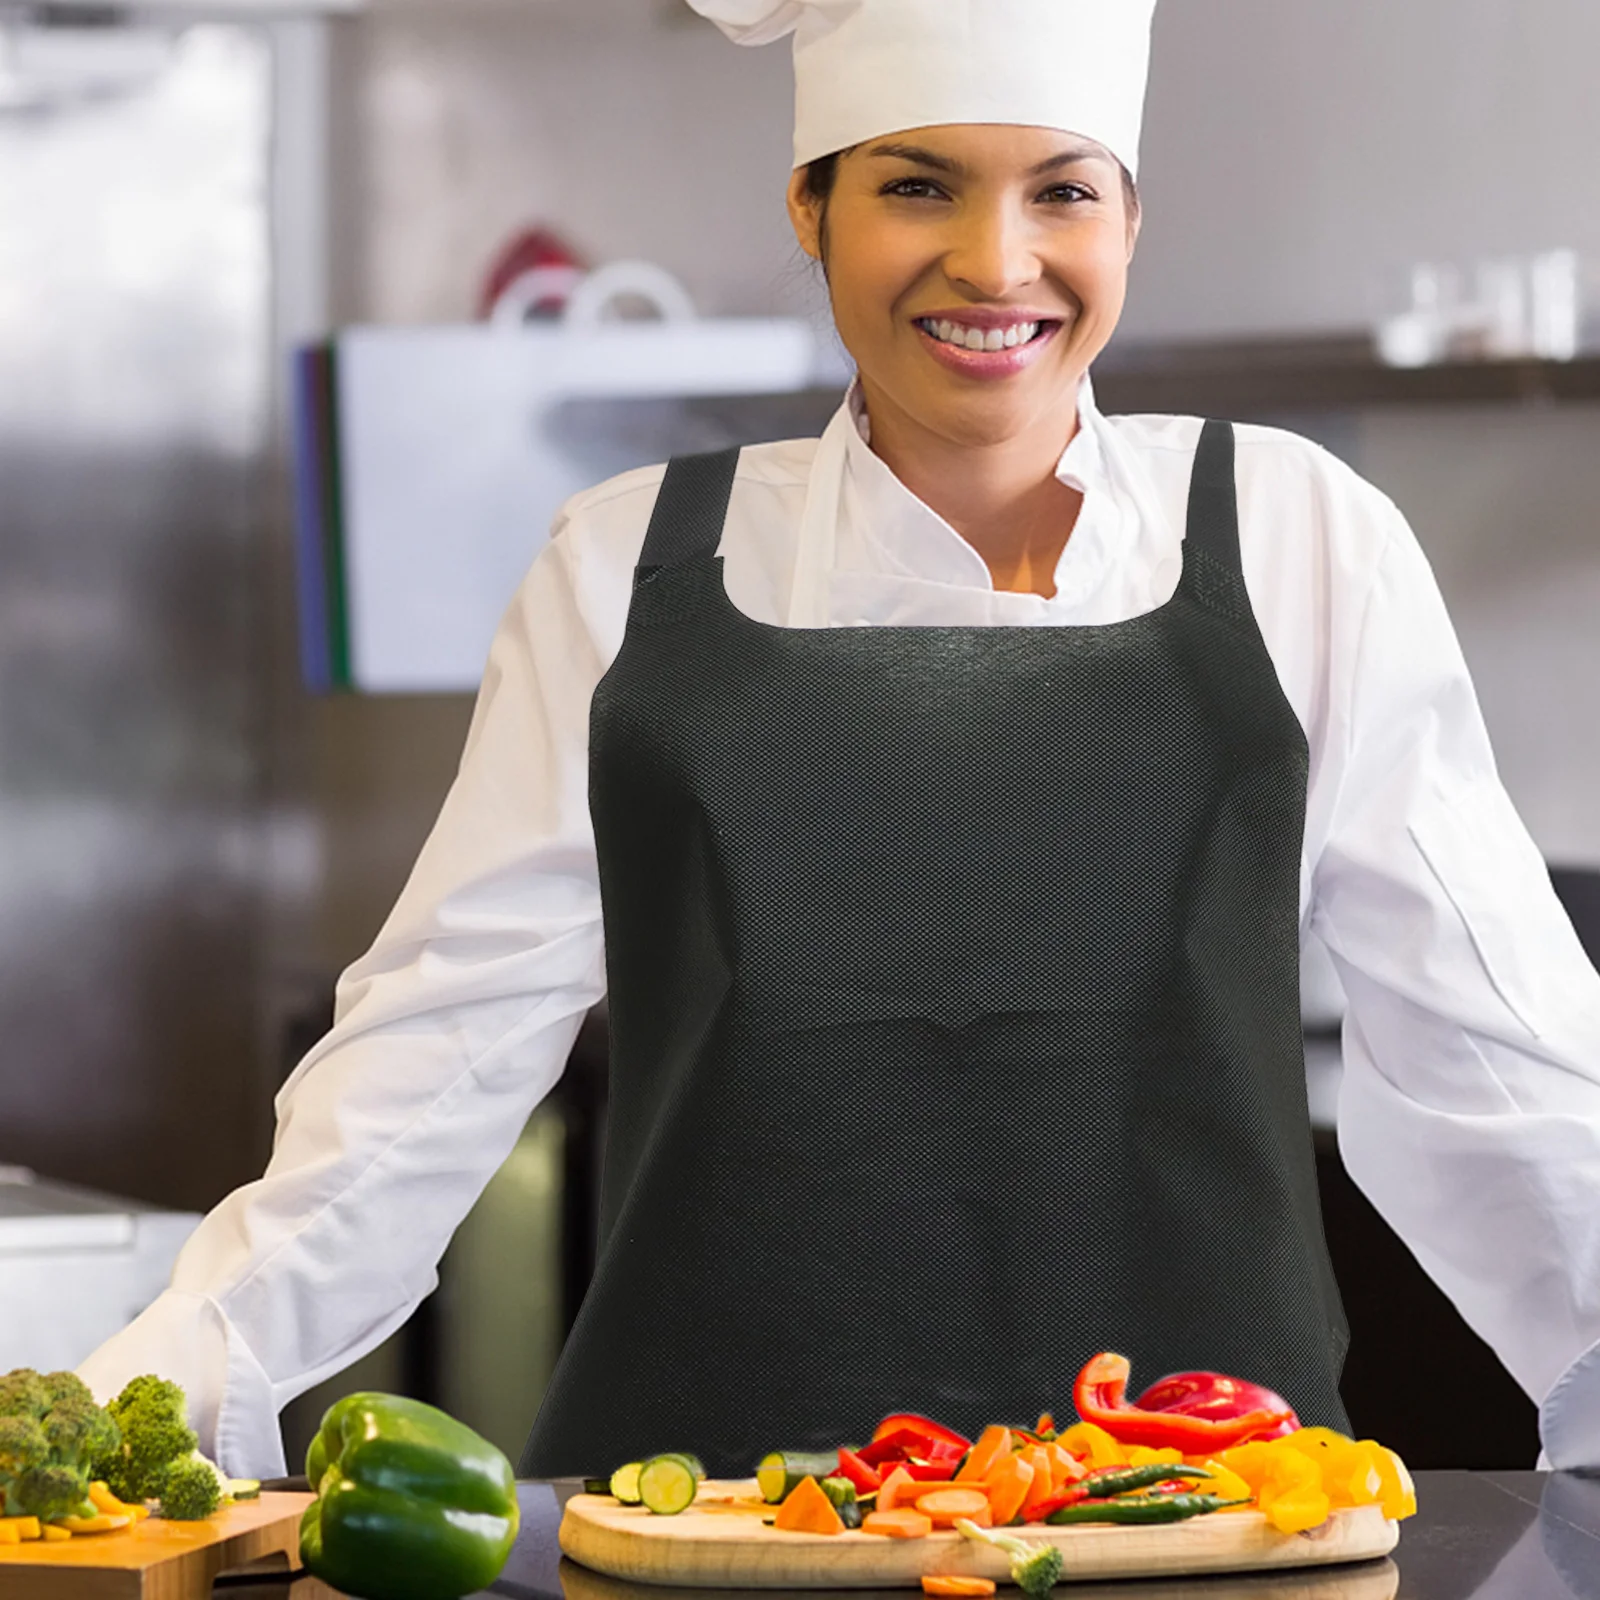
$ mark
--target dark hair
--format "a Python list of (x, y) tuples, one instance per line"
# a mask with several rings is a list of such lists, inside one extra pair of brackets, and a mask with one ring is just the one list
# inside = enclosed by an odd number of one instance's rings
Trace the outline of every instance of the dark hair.
[[(839, 159), (857, 147), (853, 146), (813, 160), (806, 168), (805, 193), (821, 205), (821, 234), (824, 253), (826, 248), (827, 205), (836, 184)], [(1130, 218), (1136, 218), (1140, 211), (1140, 201), (1135, 181), (1125, 165), (1118, 159), (1117, 164), (1121, 176), (1126, 209)]]

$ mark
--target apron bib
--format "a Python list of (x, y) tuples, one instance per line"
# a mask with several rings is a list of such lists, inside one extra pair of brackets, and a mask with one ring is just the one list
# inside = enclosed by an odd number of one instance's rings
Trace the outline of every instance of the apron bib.
[(598, 1267), (532, 1430), (521, 1471), (540, 1476), (594, 1473), (663, 1449), (695, 1451), (713, 1476), (747, 1476), (765, 1452), (863, 1442), (888, 1410), (921, 1411), (973, 1436), (984, 1423), (1070, 1415), (1073, 1377), (1098, 1349), (1129, 1356), (1135, 1393), (1173, 1369), (1216, 1369), (1283, 1393), (1307, 1423), (1349, 1428), (1337, 1389), (1347, 1334), (1323, 1236), (1305, 1086), (1299, 987), (1299, 880), (1309, 749), (1256, 625), (1240, 571), (1231, 427), (1207, 422), (1195, 460), (1181, 580), (1171, 600), (1150, 614), (1105, 626), (787, 628), (751, 620), (727, 598), (718, 548), (738, 452), (674, 461), (663, 485), (638, 568), (624, 642), (592, 701), (590, 794), (603, 900), (612, 1045)]

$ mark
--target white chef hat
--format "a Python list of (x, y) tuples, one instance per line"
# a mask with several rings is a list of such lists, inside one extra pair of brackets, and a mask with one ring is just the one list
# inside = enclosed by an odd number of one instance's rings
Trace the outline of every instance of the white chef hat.
[(1136, 174), (1155, 0), (689, 0), (690, 5), (740, 44), (759, 45), (793, 34), (796, 81), (795, 166), (883, 135), (918, 127), (966, 123), (994, 123), (1058, 128), (1100, 142)]

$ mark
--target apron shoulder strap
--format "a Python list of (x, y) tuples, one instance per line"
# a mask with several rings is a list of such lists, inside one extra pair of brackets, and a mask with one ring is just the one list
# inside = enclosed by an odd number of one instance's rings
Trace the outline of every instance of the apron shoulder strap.
[(1231, 574), (1242, 575), (1239, 541), (1235, 465), (1235, 438), (1232, 424), (1212, 419), (1204, 421), (1192, 469), (1186, 538), (1188, 550), (1199, 550)]
[(678, 457), (670, 461), (656, 501), (642, 551), (638, 571), (642, 574), (714, 553), (719, 545), (741, 450), (735, 447), (718, 452)]

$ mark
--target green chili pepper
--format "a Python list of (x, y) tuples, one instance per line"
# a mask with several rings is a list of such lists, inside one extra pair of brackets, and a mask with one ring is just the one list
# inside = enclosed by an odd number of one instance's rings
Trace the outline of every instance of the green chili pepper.
[(1175, 1522), (1218, 1511), (1226, 1507), (1249, 1503), (1245, 1500), (1230, 1500), (1207, 1494), (1175, 1494), (1080, 1502), (1059, 1508), (1046, 1519), (1049, 1524), (1056, 1525), (1104, 1522), (1122, 1524), (1154, 1524)]
[(1151, 1463), (1139, 1467), (1107, 1469), (1090, 1475), (1079, 1484), (1089, 1497), (1106, 1498), (1123, 1495), (1172, 1479), (1201, 1479), (1215, 1476), (1208, 1468), (1187, 1466), (1180, 1463)]

